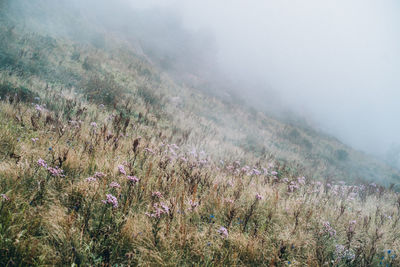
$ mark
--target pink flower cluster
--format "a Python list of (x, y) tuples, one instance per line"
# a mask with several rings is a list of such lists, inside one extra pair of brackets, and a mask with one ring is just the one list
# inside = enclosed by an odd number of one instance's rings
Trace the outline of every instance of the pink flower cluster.
[(44, 109), (43, 107), (38, 104), (35, 104), (35, 109), (40, 112), (41, 111), (45, 110)]
[(118, 169), (120, 173), (121, 174), (126, 175), (126, 173), (125, 169), (123, 165), (119, 165), (118, 168)]
[(110, 204), (114, 207), (112, 208), (117, 208), (118, 206), (118, 201), (116, 197), (111, 194), (106, 194), (106, 200), (103, 200), (101, 201), (105, 204)]
[(37, 163), (40, 167), (47, 168), (47, 164), (44, 160), (40, 158), (37, 162)]
[(72, 126), (76, 128), (79, 128), (82, 122), (81, 120), (77, 121), (75, 120), (71, 120), (67, 122)]
[(121, 187), (119, 183), (115, 182), (111, 182), (109, 185), (109, 187), (114, 188), (120, 188)]
[(86, 178), (86, 181), (90, 183), (91, 182), (95, 182), (98, 180), (94, 177), (90, 177)]
[(134, 184), (137, 184), (135, 183), (139, 182), (139, 178), (138, 178), (135, 176), (129, 176), (128, 174), (127, 178), (128, 180), (129, 181)]
[(154, 212), (152, 213), (147, 212), (144, 214), (151, 218), (156, 218), (160, 219), (163, 214), (169, 214), (170, 209), (169, 208), (165, 203), (161, 202), (162, 203), (155, 203), (153, 206)]
[(161, 198), (162, 198), (162, 194), (158, 191), (152, 193), (152, 197)]
[(306, 182), (306, 178), (304, 177), (298, 177), (297, 180), (299, 184), (304, 185), (305, 185)]
[(258, 192), (256, 195), (256, 200), (262, 200), (263, 198)]
[(101, 172), (95, 172), (95, 174), (91, 177), (86, 178), (86, 181), (90, 183), (92, 182), (96, 182), (98, 178), (99, 179), (100, 179), (106, 176), (105, 175), (105, 174)]
[(5, 201), (9, 201), (10, 200), (9, 197), (4, 194), (0, 194), (0, 197)]
[(66, 175), (63, 175), (63, 170), (56, 166), (57, 167), (48, 167), (47, 163), (42, 159), (40, 158), (37, 162), (37, 164), (41, 167), (45, 168), (52, 176), (59, 177), (63, 177)]
[(217, 232), (223, 237), (221, 238), (228, 238), (228, 231), (225, 227), (221, 226)]
[(250, 175), (254, 175), (257, 176), (261, 175), (261, 171), (257, 170), (259, 169), (253, 168), (251, 171)]
[(234, 202), (234, 200), (233, 199), (225, 198), (224, 201), (230, 204), (233, 204)]
[(48, 167), (47, 169), (50, 174), (55, 177), (63, 177), (66, 175), (63, 175), (63, 170), (58, 167), (52, 168), (54, 167)]
[(336, 230), (334, 230), (328, 221), (324, 221), (326, 222), (323, 222), (323, 229), (324, 233), (329, 234), (330, 237), (336, 236)]
[(299, 186), (296, 182), (292, 181), (288, 186), (288, 191), (290, 192), (294, 192), (297, 188), (298, 190)]
[(248, 172), (250, 169), (250, 167), (246, 165), (247, 166), (245, 166), (241, 168), (241, 172)]
[(150, 148), (145, 148), (144, 150), (149, 153), (151, 154), (155, 154), (155, 152)]

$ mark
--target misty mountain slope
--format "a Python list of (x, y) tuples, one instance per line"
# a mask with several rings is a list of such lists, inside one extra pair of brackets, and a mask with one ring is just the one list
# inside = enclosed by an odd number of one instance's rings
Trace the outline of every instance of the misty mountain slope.
[[(260, 158), (276, 157), (281, 162), (296, 166), (305, 174), (316, 179), (331, 179), (351, 181), (355, 179), (362, 181), (378, 181), (384, 184), (398, 183), (399, 172), (372, 158), (351, 149), (333, 138), (317, 132), (309, 127), (299, 127), (291, 125), (250, 108), (239, 102), (227, 101), (220, 96), (214, 97), (201, 89), (202, 80), (199, 76), (195, 90), (187, 82), (178, 84), (177, 77), (170, 79), (160, 66), (148, 61), (150, 57), (157, 62), (157, 54), (149, 56), (145, 55), (146, 48), (139, 42), (122, 38), (120, 33), (109, 32), (105, 36), (103, 28), (93, 30), (93, 20), (84, 31), (101, 32), (101, 46), (85, 41), (78, 43), (75, 36), (72, 40), (65, 38), (70, 34), (57, 34), (52, 37), (53, 30), (43, 30), (45, 23), (34, 22), (37, 15), (28, 15), (25, 19), (32, 25), (40, 24), (37, 34), (25, 34), (19, 35), (19, 31), (14, 29), (15, 21), (4, 25), (2, 49), (2, 69), (11, 68), (11, 73), (38, 78), (43, 83), (52, 83), (79, 90), (87, 95), (90, 100), (98, 101), (95, 97), (100, 94), (107, 94), (111, 86), (117, 94), (114, 99), (108, 98), (109, 104), (115, 104), (123, 94), (130, 92), (137, 96), (132, 101), (141, 103), (140, 111), (157, 110), (157, 117), (169, 117), (168, 122), (179, 128), (184, 132), (188, 132), (189, 143), (220, 158), (228, 156), (232, 158), (245, 156), (252, 158), (255, 163)], [(44, 14), (50, 13), (55, 10), (51, 6), (45, 6), (50, 10)], [(20, 79), (26, 85), (27, 79)]]
[[(62, 13), (77, 9), (79, 1), (22, 1), (0, 1), (0, 266), (9, 266), (335, 266), (399, 266), (400, 200), (397, 190), (368, 182), (378, 176), (382, 185), (397, 181), (394, 170), (342, 144), (337, 140), (301, 124), (292, 124), (260, 112), (246, 105), (230, 92), (211, 93), (209, 88), (219, 88), (216, 84), (202, 89), (211, 81), (189, 69), (180, 78), (178, 68), (165, 63), (164, 51), (152, 52), (138, 36), (124, 37), (122, 33), (88, 19), (90, 11), (74, 13), (74, 20)], [(68, 23), (85, 22), (81, 27), (84, 36), (65, 33)], [(85, 1), (84, 6), (97, 3), (101, 9), (103, 1)], [(4, 12), (5, 5), (15, 4), (13, 12)], [(196, 77), (196, 83), (189, 83), (188, 76)], [(48, 29), (47, 23), (55, 21)], [(360, 177), (359, 184), (353, 178)]]

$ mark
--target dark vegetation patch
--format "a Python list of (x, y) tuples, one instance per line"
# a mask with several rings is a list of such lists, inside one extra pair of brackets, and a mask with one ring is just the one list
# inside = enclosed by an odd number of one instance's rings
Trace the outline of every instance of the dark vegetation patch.
[(98, 75), (93, 75), (88, 79), (82, 82), (81, 86), (83, 93), (87, 96), (88, 100), (97, 103), (107, 105), (116, 105), (123, 95), (124, 89), (117, 83), (112, 75), (106, 75), (102, 77)]
[(284, 131), (283, 136), (284, 137), (292, 143), (298, 145), (308, 151), (312, 149), (313, 147), (313, 146), (310, 140), (302, 135), (297, 129), (285, 129), (285, 133)]
[(18, 101), (27, 102), (31, 102), (35, 101), (35, 98), (38, 97), (38, 94), (25, 87), (21, 86), (20, 87), (16, 87), (9, 83), (4, 82), (0, 84), (0, 98), (3, 100), (7, 99), (8, 101), (13, 102), (20, 102)]

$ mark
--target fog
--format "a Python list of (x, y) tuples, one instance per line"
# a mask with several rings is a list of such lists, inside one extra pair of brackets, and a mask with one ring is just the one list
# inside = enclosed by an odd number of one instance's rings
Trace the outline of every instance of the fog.
[[(139, 41), (146, 54), (152, 54), (164, 68), (174, 69), (177, 76), (182, 69), (210, 78), (210, 73), (218, 73), (219, 85), (211, 88), (216, 91), (219, 86), (229, 87), (258, 108), (278, 112), (290, 111), (307, 119), (313, 126), (333, 135), (353, 147), (379, 156), (383, 156), (394, 147), (400, 143), (400, 104), (400, 18), (400, 2), (393, 0), (380, 1), (366, 0), (341, 0), (331, 1), (309, 0), (277, 0), (273, 1), (239, 0), (221, 1), (213, 0), (160, 0), (76, 1), (52, 1), (22, 1), (27, 11), (20, 17), (27, 17), (27, 13), (36, 16), (50, 29), (56, 32), (82, 37), (88, 34), (81, 29), (83, 23), (93, 22), (123, 34), (130, 40)], [(34, 10), (38, 3), (50, 9), (51, 17)], [(84, 14), (85, 22), (75, 20), (75, 11)], [(70, 23), (59, 19), (62, 11)], [(121, 3), (130, 5), (132, 10), (125, 8)], [(98, 36), (92, 35), (91, 39), (99, 40)], [(70, 5), (76, 7), (74, 11), (69, 10)], [(34, 25), (30, 20), (26, 26)]]
[(396, 1), (341, 0), (331, 1), (310, 0), (304, 1), (297, 0), (261, 1), (252, 0), (244, 1), (237, 0), (223, 1), (208, 0), (198, 1), (161, 1), (131, 1), (135, 8), (149, 8), (160, 7), (176, 10), (181, 16), (185, 27), (195, 30), (200, 29), (207, 29), (214, 34), (218, 49), (217, 61), (226, 76), (243, 84), (243, 94), (252, 97), (255, 104), (276, 105), (277, 99), (268, 97), (263, 91), (274, 92), (274, 96), (278, 95), (281, 107), (288, 108), (310, 119), (318, 127), (356, 148), (377, 155), (383, 155), (395, 143), (400, 143), (400, 48), (400, 3)]

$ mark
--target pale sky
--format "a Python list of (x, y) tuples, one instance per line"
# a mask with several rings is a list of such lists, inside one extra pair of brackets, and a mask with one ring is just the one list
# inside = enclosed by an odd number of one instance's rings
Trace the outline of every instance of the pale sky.
[[(265, 82), (278, 93), (285, 105), (312, 118), (320, 127), (356, 148), (380, 154), (384, 153), (392, 143), (400, 143), (400, 2), (393, 0), (376, 1), (372, 0), (287, 0), (263, 1), (251, 0), (231, 0), (227, 1), (209, 0), (195, 1), (191, 0), (165, 1), (133, 1), (133, 6), (141, 8), (164, 7), (179, 11), (186, 27), (196, 30), (206, 28), (214, 33), (219, 48), (218, 61), (228, 77), (240, 77), (244, 80)], [(257, 92), (245, 92), (252, 95), (257, 99)], [(268, 98), (264, 102), (268, 106)]]

